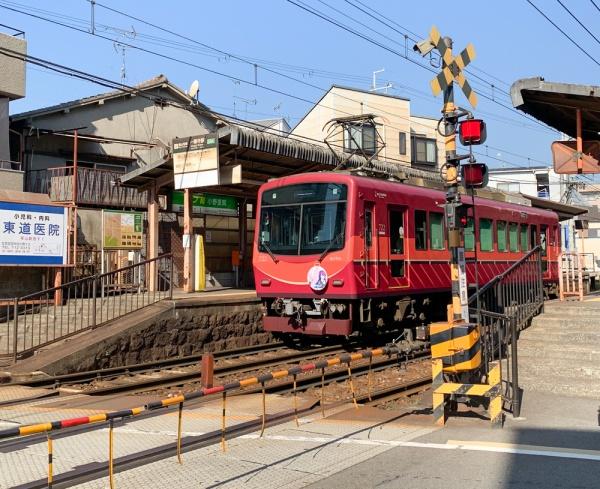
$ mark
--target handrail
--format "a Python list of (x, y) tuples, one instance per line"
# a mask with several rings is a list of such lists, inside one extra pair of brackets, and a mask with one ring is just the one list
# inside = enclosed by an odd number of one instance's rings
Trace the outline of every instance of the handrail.
[(540, 245), (536, 245), (536, 246), (519, 260), (511, 265), (510, 267), (495, 277), (489, 282), (482, 287), (478, 289), (479, 290), (468, 298), (468, 305), (475, 301), (478, 295), (481, 295), (495, 285), (504, 278), (515, 269), (528, 260), (533, 254), (542, 249)]
[(154, 258), (148, 259), (128, 266), (113, 270), (100, 274), (92, 275), (78, 279), (50, 288), (45, 289), (23, 296), (17, 298), (19, 301), (28, 299), (42, 294), (49, 293), (71, 286), (87, 281), (95, 280), (117, 273), (122, 273), (134, 268), (135, 268), (157, 261), (165, 259), (172, 258), (172, 253), (167, 253)]

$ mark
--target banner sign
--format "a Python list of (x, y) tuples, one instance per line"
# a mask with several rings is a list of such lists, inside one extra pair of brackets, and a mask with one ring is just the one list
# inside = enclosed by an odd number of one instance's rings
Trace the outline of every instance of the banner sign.
[(20, 265), (61, 266), (67, 264), (68, 209), (66, 207), (7, 202), (0, 202), (0, 265)]
[(173, 149), (174, 185), (176, 189), (195, 188), (207, 186), (220, 185), (218, 142), (218, 138), (216, 133), (207, 133), (209, 134), (182, 138), (177, 138), (173, 140)]
[[(238, 216), (238, 203), (235, 197), (202, 193), (200, 194), (192, 194), (192, 214), (222, 215), (227, 216)], [(175, 212), (183, 212), (184, 196), (184, 192), (172, 191), (172, 201), (171, 210)]]
[(141, 249), (143, 245), (143, 213), (137, 212), (102, 210), (102, 223), (103, 229), (102, 231), (103, 249)]

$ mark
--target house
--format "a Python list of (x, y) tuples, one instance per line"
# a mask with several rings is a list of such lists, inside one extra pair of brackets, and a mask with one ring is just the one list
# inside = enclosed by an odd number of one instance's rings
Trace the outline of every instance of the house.
[(302, 137), (322, 143), (329, 133), (329, 122), (336, 119), (369, 114), (373, 114), (375, 124), (358, 124), (347, 129), (345, 135), (338, 131), (329, 141), (336, 150), (350, 152), (356, 150), (356, 144), (360, 145), (363, 151), (368, 154), (377, 153), (376, 159), (427, 170), (436, 170), (445, 161), (444, 138), (436, 131), (438, 120), (434, 118), (412, 115), (409, 99), (393, 95), (337, 85), (333, 85), (305, 115), (291, 131), (291, 137)]

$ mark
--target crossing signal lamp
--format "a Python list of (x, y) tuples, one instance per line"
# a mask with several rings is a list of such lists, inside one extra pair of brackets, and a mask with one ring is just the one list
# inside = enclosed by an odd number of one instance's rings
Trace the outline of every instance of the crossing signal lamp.
[(463, 185), (467, 188), (481, 188), (486, 186), (488, 182), (488, 169), (486, 164), (482, 163), (468, 163), (461, 166), (461, 178)]
[(485, 122), (480, 119), (467, 119), (459, 122), (459, 135), (460, 141), (463, 146), (477, 145), (482, 144), (485, 142), (487, 135)]

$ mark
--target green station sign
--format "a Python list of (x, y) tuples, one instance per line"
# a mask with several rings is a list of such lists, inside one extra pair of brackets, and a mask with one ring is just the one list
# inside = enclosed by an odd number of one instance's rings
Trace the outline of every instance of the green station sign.
[[(238, 203), (237, 198), (229, 196), (218, 195), (205, 193), (199, 193), (197, 194), (192, 194), (192, 214), (199, 214), (220, 215), (229, 216), (238, 216)], [(184, 196), (184, 192), (178, 191), (172, 191), (172, 197), (171, 210), (175, 212), (183, 212)]]

